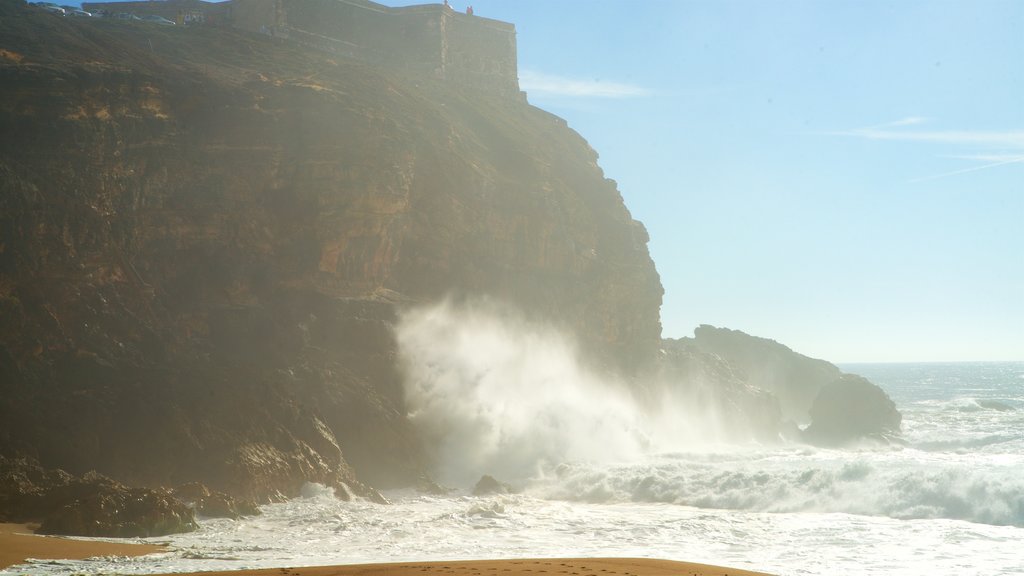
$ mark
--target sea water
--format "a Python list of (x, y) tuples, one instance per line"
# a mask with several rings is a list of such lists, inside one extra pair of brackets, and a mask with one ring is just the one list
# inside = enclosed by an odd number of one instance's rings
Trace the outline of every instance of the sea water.
[(419, 560), (601, 556), (655, 557), (725, 565), (787, 575), (1024, 575), (1024, 363), (843, 365), (843, 371), (864, 375), (887, 391), (903, 414), (904, 445), (833, 450), (801, 446), (712, 446), (700, 450), (648, 453), (625, 461), (570, 461), (542, 469), (520, 483), (518, 494), (474, 497), (465, 489), (441, 497), (407, 491), (387, 493), (392, 504), (337, 500), (326, 488), (308, 484), (300, 498), (263, 507), (262, 516), (238, 520), (206, 519), (194, 533), (147, 540), (170, 543), (169, 552), (138, 558), (103, 558), (81, 561), (35, 562), (10, 569), (2, 574), (148, 574), (166, 572)]

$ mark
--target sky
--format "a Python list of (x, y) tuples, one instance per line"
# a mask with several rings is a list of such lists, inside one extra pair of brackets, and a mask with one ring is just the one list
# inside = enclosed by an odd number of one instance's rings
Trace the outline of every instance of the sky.
[(806, 355), (840, 362), (1024, 360), (1024, 2), (1013, 0), (776, 1), (472, 0), (476, 14), (516, 24), (521, 86), (532, 104), (562, 116), (597, 149), (606, 176), (617, 181), (628, 208), (650, 230), (650, 249), (665, 287), (662, 320), (665, 337), (689, 336), (699, 323), (727, 327), (776, 340)]
[[(617, 181), (629, 211), (651, 232), (650, 249), (666, 291), (661, 313), (664, 337), (688, 337), (700, 323), (727, 327), (776, 340), (804, 354), (837, 362), (1024, 360), (1024, 2), (1016, 0), (647, 0), (471, 0), (476, 14), (516, 24), (520, 82), (531, 104), (560, 115), (598, 151), (605, 175)], [(425, 2), (384, 0), (391, 7)], [(470, 1), (451, 0), (454, 8), (462, 11)]]

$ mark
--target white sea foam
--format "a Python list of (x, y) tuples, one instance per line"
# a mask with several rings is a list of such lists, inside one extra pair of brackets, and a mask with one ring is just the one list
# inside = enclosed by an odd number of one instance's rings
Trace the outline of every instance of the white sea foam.
[(463, 495), (436, 497), (390, 492), (391, 506), (360, 501), (344, 502), (316, 489), (315, 496), (263, 507), (263, 516), (239, 520), (204, 520), (199, 532), (170, 537), (172, 551), (149, 557), (34, 564), (0, 574), (31, 574), (39, 576), (69, 576), (73, 574), (149, 574), (189, 571), (393, 561), (585, 556), (652, 557), (722, 564), (786, 575), (902, 575), (966, 574), (1007, 575), (1024, 573), (1024, 558), (1018, 552), (1024, 529), (951, 520), (902, 520), (835, 513), (753, 513), (645, 503), (596, 504), (543, 499), (528, 495), (474, 497)]
[(595, 503), (651, 502), (707, 508), (763, 512), (835, 512), (906, 519), (934, 518), (957, 519), (988, 524), (1024, 526), (1024, 459), (1009, 457), (974, 459), (969, 463), (959, 463), (927, 454), (913, 455), (905, 451), (846, 453), (838, 451), (825, 451), (811, 455), (795, 452), (735, 454), (725, 461), (681, 455), (653, 459), (647, 463), (615, 466), (566, 465), (559, 469), (559, 473), (533, 488), (535, 494), (548, 498)]

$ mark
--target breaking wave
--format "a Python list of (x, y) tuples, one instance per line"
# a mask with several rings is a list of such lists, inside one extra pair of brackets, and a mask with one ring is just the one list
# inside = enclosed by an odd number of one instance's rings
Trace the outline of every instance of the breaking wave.
[(409, 415), (438, 466), (436, 472), (442, 481), (462, 485), (485, 474), (523, 481), (542, 473), (543, 469), (566, 461), (610, 462), (637, 461), (653, 451), (689, 449), (715, 442), (726, 435), (713, 409), (696, 407), (681, 393), (665, 392), (657, 410), (642, 409), (627, 386), (608, 375), (595, 373), (581, 363), (572, 340), (549, 326), (527, 320), (513, 309), (483, 300), (457, 305), (448, 302), (407, 312), (396, 330)]
[[(1024, 398), (1014, 370), (1008, 378), (999, 365), (991, 388), (971, 387), (971, 397), (951, 398), (942, 381), (911, 378), (903, 401), (905, 446), (872, 449), (830, 450), (791, 446), (727, 445), (713, 410), (684, 398), (665, 397), (656, 413), (642, 409), (624, 384), (582, 366), (571, 340), (544, 324), (528, 321), (515, 311), (485, 300), (455, 305), (449, 302), (410, 311), (402, 316), (396, 331), (410, 417), (432, 453), (439, 481), (465, 489), (483, 474), (491, 474), (542, 500), (596, 504), (655, 503), (707, 509), (773, 513), (842, 513), (898, 519), (950, 519), (991, 525), (1024, 527)], [(482, 508), (473, 514), (487, 517), (501, 512)], [(967, 366), (964, 378), (987, 367)], [(902, 368), (912, 375), (914, 366)]]
[(793, 458), (764, 458), (758, 455), (718, 457), (667, 456), (644, 464), (599, 467), (584, 465), (563, 465), (550, 477), (536, 484), (530, 492), (545, 498), (603, 504), (632, 502), (673, 504), (701, 508), (783, 513), (804, 512), (835, 512), (906, 519), (954, 519), (994, 525), (1024, 526), (1024, 478), (1017, 467), (990, 462), (971, 466), (941, 462), (911, 462), (902, 454), (876, 454), (863, 459), (836, 452), (830, 460), (795, 453)]

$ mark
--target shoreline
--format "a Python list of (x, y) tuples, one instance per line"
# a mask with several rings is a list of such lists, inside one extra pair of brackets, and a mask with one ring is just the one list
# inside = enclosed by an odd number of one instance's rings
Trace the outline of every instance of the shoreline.
[(766, 573), (694, 563), (655, 559), (631, 558), (547, 558), (541, 559), (479, 560), (439, 561), (361, 564), (307, 567), (295, 567), (226, 571), (204, 572), (159, 576), (437, 576), (441, 575), (454, 576), (773, 576)]
[(57, 536), (43, 536), (34, 533), (32, 524), (9, 523), (0, 523), (0, 570), (5, 570), (10, 567), (24, 564), (28, 558), (54, 560), (76, 560), (99, 556), (140, 556), (165, 551), (168, 547), (161, 545), (136, 543), (128, 541), (124, 542), (114, 542), (94, 540), (80, 540)]
[[(288, 567), (183, 573), (178, 573), (172, 576), (649, 576), (772, 576), (766, 573), (694, 563), (638, 558), (545, 558), (541, 559), (476, 560), (381, 563), (302, 567)], [(25, 564), (28, 559), (74, 560), (100, 556), (139, 556), (166, 551), (168, 546), (128, 542), (113, 542), (94, 540), (80, 540), (56, 536), (35, 535), (31, 524), (0, 523), (0, 570)]]
[[(183, 573), (178, 573), (173, 576), (477, 576), (772, 576), (765, 573), (702, 564), (653, 559), (631, 558), (546, 558), (540, 559), (474, 560), (382, 563), (303, 567), (288, 567)], [(94, 540), (79, 540), (65, 537), (35, 535), (31, 524), (0, 523), (0, 570), (24, 564), (27, 559), (74, 560), (100, 556), (140, 556), (166, 551), (169, 547), (162, 545)]]

